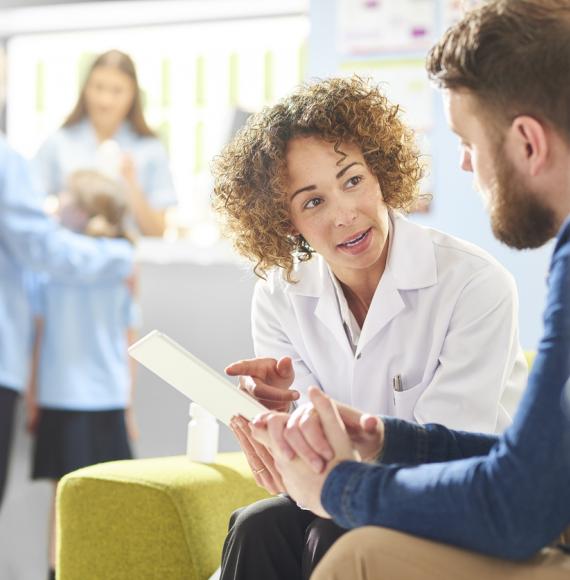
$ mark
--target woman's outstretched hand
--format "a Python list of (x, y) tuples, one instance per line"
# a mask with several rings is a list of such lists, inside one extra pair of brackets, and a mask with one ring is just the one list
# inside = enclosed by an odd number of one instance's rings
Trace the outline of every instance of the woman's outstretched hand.
[(290, 389), (295, 376), (292, 362), (290, 357), (284, 357), (278, 360), (271, 358), (258, 358), (239, 361), (226, 367), (225, 372), (230, 376), (239, 376), (239, 388), (269, 409), (286, 412), (290, 409), (291, 403), (300, 397), (300, 392)]

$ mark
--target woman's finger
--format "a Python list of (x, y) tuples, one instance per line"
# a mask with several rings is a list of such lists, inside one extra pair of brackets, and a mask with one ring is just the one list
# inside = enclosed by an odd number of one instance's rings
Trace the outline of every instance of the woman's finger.
[(271, 481), (271, 489), (273, 493), (277, 493), (283, 490), (283, 486), (281, 476), (275, 465), (274, 459), (267, 446), (256, 440), (251, 424), (244, 421), (243, 429), (247, 432), (247, 436), (251, 445), (260, 461), (263, 465), (263, 469), (259, 472), (261, 477), (266, 481)]
[(283, 490), (283, 486), (280, 475), (276, 471), (271, 454), (261, 445), (254, 440), (249, 427), (249, 423), (241, 417), (234, 417), (229, 425), (236, 436), (245, 455), (256, 482), (261, 487), (273, 494), (279, 493)]
[(254, 463), (257, 458), (254, 449), (242, 428), (240, 426), (238, 420), (233, 419), (230, 423), (230, 427), (238, 440), (241, 448), (245, 455), (250, 467), (254, 473), (261, 465)]
[(300, 395), (298, 391), (282, 387), (276, 387), (268, 385), (258, 379), (255, 379), (250, 376), (239, 376), (239, 389), (261, 403), (269, 409), (287, 410), (292, 401), (299, 399)]

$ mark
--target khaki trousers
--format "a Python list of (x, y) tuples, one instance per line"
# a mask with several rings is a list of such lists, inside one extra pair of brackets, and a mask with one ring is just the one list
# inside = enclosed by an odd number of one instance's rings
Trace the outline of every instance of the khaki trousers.
[(310, 580), (511, 580), (570, 580), (570, 556), (556, 549), (547, 548), (531, 559), (523, 562), (514, 562), (486, 556), (380, 527), (364, 527), (353, 530), (340, 538), (327, 553), (312, 575)]

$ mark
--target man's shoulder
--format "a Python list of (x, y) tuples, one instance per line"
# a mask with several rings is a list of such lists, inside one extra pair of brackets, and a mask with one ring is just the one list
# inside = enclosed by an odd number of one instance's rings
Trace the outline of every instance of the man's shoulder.
[(556, 243), (553, 254), (553, 258), (567, 258), (570, 254), (570, 217), (569, 215), (561, 228), (556, 239)]

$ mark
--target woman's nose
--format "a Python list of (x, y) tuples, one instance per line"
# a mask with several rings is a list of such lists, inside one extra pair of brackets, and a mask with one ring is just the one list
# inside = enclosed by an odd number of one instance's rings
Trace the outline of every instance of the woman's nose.
[(352, 224), (355, 220), (358, 214), (357, 209), (353, 203), (344, 201), (344, 202), (338, 203), (335, 209), (335, 226), (340, 227), (346, 226)]
[(98, 105), (101, 106), (107, 107), (113, 104), (115, 100), (114, 95), (109, 91), (101, 90), (96, 94), (95, 99)]

